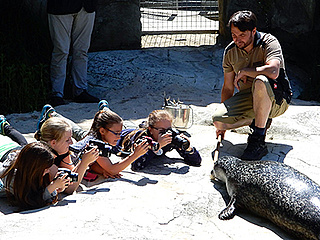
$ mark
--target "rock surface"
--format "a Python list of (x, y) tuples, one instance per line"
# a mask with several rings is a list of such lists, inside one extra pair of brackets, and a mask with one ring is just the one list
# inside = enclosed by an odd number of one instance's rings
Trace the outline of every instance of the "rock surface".
[[(0, 231), (1, 239), (21, 239), (43, 237), (47, 239), (82, 239), (86, 238), (105, 239), (228, 239), (245, 239), (249, 240), (264, 239), (294, 239), (270, 222), (246, 212), (241, 212), (231, 221), (220, 221), (217, 216), (225, 206), (225, 191), (223, 186), (210, 181), (209, 175), (213, 165), (211, 156), (216, 146), (215, 129), (212, 125), (211, 115), (219, 102), (223, 78), (221, 64), (223, 49), (216, 47), (201, 47), (199, 48), (170, 48), (124, 51), (113, 51), (90, 54), (89, 58), (90, 92), (109, 101), (111, 109), (120, 114), (126, 122), (126, 126), (135, 126), (147, 117), (149, 112), (162, 107), (163, 101), (163, 92), (175, 99), (179, 99), (192, 107), (194, 112), (193, 125), (188, 131), (192, 136), (190, 141), (199, 150), (203, 160), (201, 167), (192, 167), (183, 163), (176, 152), (170, 152), (166, 157), (156, 160), (147, 168), (140, 172), (133, 172), (129, 167), (123, 171), (122, 178), (113, 180), (100, 178), (94, 182), (85, 182), (81, 184), (82, 190), (70, 196), (64, 196), (57, 205), (28, 212), (13, 213), (14, 208), (10, 207), (5, 199), (0, 199)], [(318, 150), (320, 146), (320, 127), (319, 123), (320, 107), (318, 103), (301, 101), (294, 98), (287, 112), (274, 120), (267, 134), (267, 145), (270, 153), (262, 159), (283, 162), (303, 172), (316, 182), (320, 183)], [(57, 111), (72, 119), (85, 129), (89, 129), (94, 114), (97, 110), (97, 104), (86, 104), (71, 103), (56, 107)], [(244, 127), (227, 133), (219, 155), (229, 155), (240, 156), (246, 145), (248, 128)], [(24, 134), (29, 141), (33, 141), (33, 135), (40, 112), (13, 114), (6, 116), (10, 123)], [(296, 97), (300, 90), (295, 68), (289, 66), (288, 74), (292, 81)]]

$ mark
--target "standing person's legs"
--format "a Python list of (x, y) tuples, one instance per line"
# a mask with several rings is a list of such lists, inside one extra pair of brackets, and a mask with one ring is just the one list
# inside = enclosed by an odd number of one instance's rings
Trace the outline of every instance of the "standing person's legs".
[(73, 21), (73, 14), (63, 15), (58, 15), (48, 14), (49, 27), (51, 38), (53, 45), (53, 49), (51, 61), (50, 72), (50, 76), (52, 84), (52, 92), (54, 96), (58, 97), (63, 98), (64, 87), (65, 83), (66, 76), (67, 60), (69, 53), (71, 38), (71, 33)]
[(74, 96), (78, 96), (85, 90), (87, 90), (87, 65), (88, 57), (87, 53), (90, 46), (91, 36), (94, 24), (95, 16), (95, 12), (91, 13), (88, 13), (82, 8), (80, 12), (75, 15), (73, 26), (71, 40), (72, 38), (72, 60), (71, 75), (73, 80), (74, 86), (73, 92)]

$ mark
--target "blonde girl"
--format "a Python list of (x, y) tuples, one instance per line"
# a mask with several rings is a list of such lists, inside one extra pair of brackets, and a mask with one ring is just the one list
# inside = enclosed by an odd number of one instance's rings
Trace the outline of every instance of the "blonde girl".
[(78, 173), (78, 181), (70, 185), (65, 191), (65, 193), (70, 194), (74, 192), (77, 188), (82, 180), (85, 173), (90, 164), (97, 160), (99, 153), (95, 147), (90, 150), (85, 152), (82, 156), (81, 161), (77, 161), (77, 159), (72, 159), (69, 149), (69, 147), (72, 143), (72, 137), (71, 139), (72, 131), (71, 127), (64, 119), (57, 117), (51, 117), (44, 122), (41, 127), (40, 130), (35, 133), (35, 138), (40, 141), (46, 143), (50, 148), (55, 157), (54, 162), (56, 169), (50, 173), (52, 179), (55, 176), (58, 170), (57, 168), (68, 168), (74, 172)]

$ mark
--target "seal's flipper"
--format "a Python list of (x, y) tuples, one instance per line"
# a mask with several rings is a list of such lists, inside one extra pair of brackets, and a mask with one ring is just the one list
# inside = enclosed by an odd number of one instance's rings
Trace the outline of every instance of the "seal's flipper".
[(230, 201), (227, 207), (223, 210), (221, 212), (218, 216), (220, 220), (227, 220), (232, 219), (235, 215), (235, 209), (236, 211), (235, 204), (236, 200), (235, 196), (232, 196)]

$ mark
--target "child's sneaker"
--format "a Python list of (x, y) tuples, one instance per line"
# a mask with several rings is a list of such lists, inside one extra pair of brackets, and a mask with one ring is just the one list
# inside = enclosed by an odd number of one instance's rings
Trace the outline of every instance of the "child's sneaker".
[(0, 134), (5, 135), (4, 129), (5, 127), (5, 125), (10, 125), (6, 120), (5, 116), (4, 115), (0, 115)]
[(105, 100), (101, 100), (98, 105), (99, 107), (99, 111), (106, 110), (110, 109), (109, 108), (109, 103)]
[(50, 118), (52, 113), (56, 111), (55, 110), (51, 105), (47, 104), (43, 107), (43, 108), (39, 119), (37, 125), (37, 129), (35, 130), (40, 131), (40, 129), (44, 122), (49, 118)]

